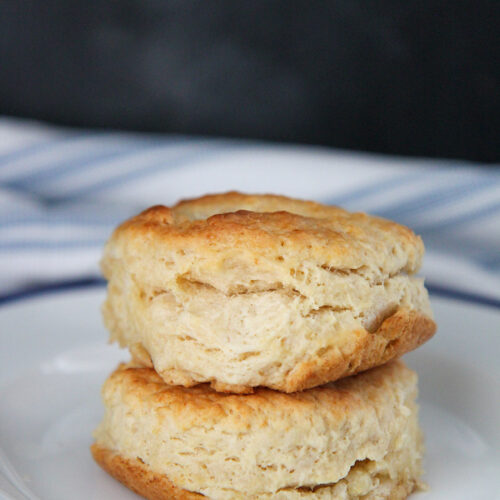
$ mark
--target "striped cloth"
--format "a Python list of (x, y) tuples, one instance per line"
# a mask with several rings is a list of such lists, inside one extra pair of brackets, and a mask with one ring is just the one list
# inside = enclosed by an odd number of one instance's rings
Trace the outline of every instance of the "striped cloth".
[(423, 272), (430, 285), (483, 296), (494, 301), (500, 300), (500, 171), (495, 167), (486, 167), (455, 161), (416, 160), (347, 152), (315, 147), (275, 145), (254, 142), (191, 137), (69, 130), (11, 118), (0, 118), (0, 296), (46, 283), (99, 277), (98, 263), (103, 244), (118, 222), (152, 204), (171, 204), (180, 198), (233, 189), (249, 192), (273, 192), (340, 205), (352, 210), (371, 212), (406, 224), (422, 235), (427, 248)]

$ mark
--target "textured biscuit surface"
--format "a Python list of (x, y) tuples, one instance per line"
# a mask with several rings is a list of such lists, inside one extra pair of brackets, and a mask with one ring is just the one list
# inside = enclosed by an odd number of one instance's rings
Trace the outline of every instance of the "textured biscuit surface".
[(305, 389), (376, 366), (415, 348), (433, 335), (435, 328), (423, 282), (412, 276), (419, 268), (423, 252), (423, 243), (411, 230), (389, 221), (320, 204), (277, 196), (227, 193), (182, 202), (171, 208), (161, 206), (153, 207), (124, 223), (116, 230), (105, 248), (102, 269), (109, 282), (107, 299), (103, 307), (103, 316), (112, 338), (130, 349), (136, 361), (154, 368), (168, 384), (189, 386), (208, 381), (218, 391), (249, 392), (256, 386), (265, 386), (287, 392)]
[(206, 384), (191, 388), (167, 386), (152, 369), (121, 366), (106, 382), (103, 388), (105, 416), (95, 433), (94, 457), (102, 467), (133, 490), (151, 499), (208, 497), (213, 499), (278, 498), (358, 499), (405, 498), (418, 485), (422, 447), (415, 401), (417, 390), (415, 374), (397, 360), (356, 376), (304, 392), (287, 394), (262, 388), (249, 395), (231, 395), (215, 392)]

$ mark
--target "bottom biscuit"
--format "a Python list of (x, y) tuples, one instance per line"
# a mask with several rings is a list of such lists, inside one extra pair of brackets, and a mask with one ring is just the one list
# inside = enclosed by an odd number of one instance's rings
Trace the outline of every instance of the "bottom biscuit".
[(285, 394), (266, 389), (258, 389), (252, 395), (232, 395), (217, 393), (205, 385), (190, 388), (167, 386), (152, 369), (122, 366), (109, 377), (102, 390), (107, 413), (96, 431), (92, 454), (101, 467), (132, 490), (151, 500), (178, 499), (298, 499), (302, 498), (352, 500), (404, 499), (417, 487), (422, 453), (421, 434), (417, 424), (416, 375), (400, 362), (392, 362), (386, 365), (338, 382), (299, 393)]

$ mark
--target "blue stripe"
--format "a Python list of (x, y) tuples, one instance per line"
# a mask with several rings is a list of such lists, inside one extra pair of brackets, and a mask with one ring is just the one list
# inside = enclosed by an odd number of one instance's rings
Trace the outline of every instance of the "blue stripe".
[(68, 192), (62, 197), (58, 198), (59, 201), (64, 200), (72, 200), (76, 198), (81, 198), (87, 195), (92, 195), (97, 192), (112, 188), (128, 183), (132, 181), (141, 179), (163, 170), (168, 170), (180, 167), (190, 163), (196, 162), (204, 158), (212, 158), (214, 155), (228, 152), (240, 147), (235, 145), (230, 146), (226, 145), (216, 144), (209, 142), (203, 150), (191, 151), (182, 153), (173, 158), (170, 158), (167, 165), (164, 160), (155, 164), (145, 166), (140, 169), (115, 176), (109, 179), (104, 180), (85, 187)]
[(435, 295), (447, 298), (483, 305), (500, 309), (500, 300), (492, 297), (477, 294), (453, 288), (447, 287), (434, 283), (430, 283), (426, 282), (426, 287), (431, 295)]
[(23, 251), (35, 252), (39, 251), (64, 249), (65, 250), (73, 250), (86, 249), (92, 247), (99, 247), (103, 246), (106, 240), (106, 236), (102, 235), (104, 237), (96, 239), (95, 238), (63, 241), (52, 241), (42, 240), (22, 241), (0, 242), (0, 252)]
[(97, 168), (104, 169), (110, 166), (103, 162), (112, 161), (122, 158), (144, 151), (155, 151), (158, 149), (173, 145), (177, 146), (192, 140), (188, 139), (170, 138), (171, 139), (126, 142), (121, 140), (119, 144), (110, 144), (106, 146), (110, 151), (97, 150), (93, 149), (89, 155), (81, 156), (75, 159), (66, 159), (54, 166), (33, 173), (29, 173), (9, 181), (9, 185), (22, 186), (28, 186), (34, 182), (40, 183), (49, 181), (54, 178), (58, 180), (75, 172), (80, 173), (82, 168), (89, 170)]
[(0, 216), (0, 231), (4, 228), (18, 226), (23, 227), (33, 225), (68, 225), (89, 226), (93, 225), (100, 226), (108, 226), (136, 213), (135, 211), (129, 211), (119, 215), (111, 216), (108, 214), (99, 217), (88, 215), (84, 213), (72, 216), (65, 214), (53, 214), (45, 216), (41, 215), (35, 215), (32, 217), (10, 217)]
[[(486, 218), (492, 215), (500, 214), (500, 202), (494, 202), (494, 203), (470, 212), (452, 217), (445, 220), (434, 223), (431, 222), (427, 224), (414, 225), (415, 229), (420, 232), (431, 232), (449, 230), (455, 230), (457, 225), (465, 224), (471, 222)], [(499, 220), (499, 228), (500, 226), (500, 218)]]
[(28, 287), (12, 293), (0, 295), (0, 305), (2, 305), (27, 299), (42, 295), (47, 295), (58, 292), (82, 289), (93, 287), (103, 287), (107, 283), (101, 278), (97, 278), (92, 277), (88, 278), (85, 278), (73, 280), (61, 281), (45, 285)]
[[(462, 229), (456, 234), (448, 233), (444, 238), (442, 232), (420, 232), (426, 247), (430, 252), (435, 251), (442, 253), (450, 253), (450, 250), (455, 255), (459, 255), (464, 256), (475, 261), (485, 261), (490, 260), (495, 256), (500, 257), (500, 248), (493, 245), (484, 244), (484, 240), (482, 239), (464, 237)], [(488, 235), (484, 235), (485, 240)]]
[(79, 133), (70, 133), (61, 133), (62, 137), (38, 143), (12, 152), (6, 153), (0, 156), (0, 171), (4, 170), (9, 167), (12, 162), (27, 157), (32, 156), (70, 142), (78, 142), (89, 137), (98, 137), (103, 134), (87, 132)]
[(418, 179), (422, 177), (422, 173), (407, 173), (394, 176), (379, 182), (371, 183), (370, 185), (354, 189), (344, 194), (327, 198), (323, 203), (330, 204), (346, 205), (347, 204), (383, 191), (390, 190), (402, 185), (407, 184), (411, 181)]
[(65, 158), (58, 162), (52, 162), (48, 168), (33, 172), (21, 175), (4, 183), (5, 186), (19, 189), (24, 189), (32, 187), (32, 183), (36, 183), (35, 190), (40, 184), (56, 177), (59, 179), (78, 169), (78, 173), (83, 166), (83, 168), (103, 162), (132, 153), (141, 148), (138, 148), (123, 152), (123, 147), (117, 147), (109, 151), (96, 150), (94, 149), (89, 152), (82, 152), (81, 156), (71, 159)]
[(488, 256), (488, 254), (476, 259), (476, 260), (481, 267), (489, 269), (494, 272), (499, 273), (500, 269), (500, 249), (495, 252), (491, 252)]
[(441, 187), (425, 194), (412, 197), (409, 201), (396, 204), (391, 207), (376, 211), (377, 214), (383, 217), (394, 218), (401, 218), (406, 215), (411, 215), (434, 208), (441, 205), (458, 202), (461, 199), (473, 193), (480, 192), (492, 187), (496, 188), (500, 182), (498, 179), (483, 179), (475, 182), (468, 181), (467, 183), (451, 188)]

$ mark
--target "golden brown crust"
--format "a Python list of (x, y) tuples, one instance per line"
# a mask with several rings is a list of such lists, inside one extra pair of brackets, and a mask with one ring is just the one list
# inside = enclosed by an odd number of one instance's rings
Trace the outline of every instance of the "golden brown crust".
[(153, 369), (138, 367), (132, 364), (122, 364), (111, 374), (103, 389), (107, 395), (110, 389), (122, 388), (138, 404), (148, 407), (165, 407), (178, 421), (181, 426), (187, 428), (198, 425), (202, 420), (207, 427), (225, 419), (225, 425), (248, 429), (249, 426), (258, 426), (260, 421), (267, 422), (266, 412), (273, 413), (285, 409), (302, 412), (311, 411), (317, 414), (323, 412), (338, 419), (347, 418), (354, 412), (371, 405), (358, 397), (383, 385), (390, 391), (399, 384), (407, 384), (417, 376), (398, 359), (363, 373), (305, 391), (288, 394), (262, 387), (255, 388), (253, 394), (243, 395), (213, 391), (209, 384), (200, 384), (190, 388), (181, 386), (167, 385)]
[(353, 342), (349, 347), (349, 351), (343, 352), (334, 351), (328, 354), (324, 354), (318, 359), (300, 364), (288, 375), (283, 386), (271, 388), (291, 393), (306, 389), (358, 373), (368, 369), (382, 365), (406, 353), (415, 349), (433, 336), (436, 330), (436, 325), (433, 320), (417, 311), (401, 309), (385, 320), (375, 332), (371, 333), (364, 329), (353, 332)]
[(251, 251), (254, 258), (265, 258), (269, 256), (301, 253), (301, 258), (316, 259), (322, 265), (330, 265), (346, 268), (356, 268), (366, 265), (367, 258), (384, 256), (384, 271), (390, 273), (402, 270), (409, 273), (418, 271), (424, 248), (421, 239), (406, 227), (390, 221), (362, 213), (351, 213), (338, 207), (273, 195), (249, 195), (233, 192), (209, 195), (197, 199), (182, 201), (172, 208), (159, 205), (152, 207), (122, 224), (114, 233), (111, 242), (117, 245), (126, 244), (126, 253), (140, 252), (152, 244), (164, 246), (170, 251), (179, 251), (211, 254), (240, 248)]
[[(175, 205), (176, 212), (190, 218), (197, 214), (205, 214), (212, 213), (216, 206), (218, 213), (229, 212), (233, 212), (235, 207), (241, 207), (244, 205), (247, 210), (270, 212), (283, 210), (285, 205), (288, 209), (287, 211), (295, 213), (300, 211), (306, 212), (312, 216), (322, 216), (325, 212), (325, 205), (316, 202), (303, 200), (297, 200), (281, 195), (268, 194), (250, 195), (234, 191), (224, 193), (210, 194), (195, 198), (182, 200)], [(326, 207), (327, 214), (329, 207)]]
[(200, 494), (187, 491), (174, 485), (166, 476), (152, 472), (149, 468), (138, 459), (130, 460), (122, 457), (112, 451), (95, 444), (91, 445), (91, 452), (96, 462), (109, 474), (131, 490), (149, 500), (198, 500), (206, 497)]

